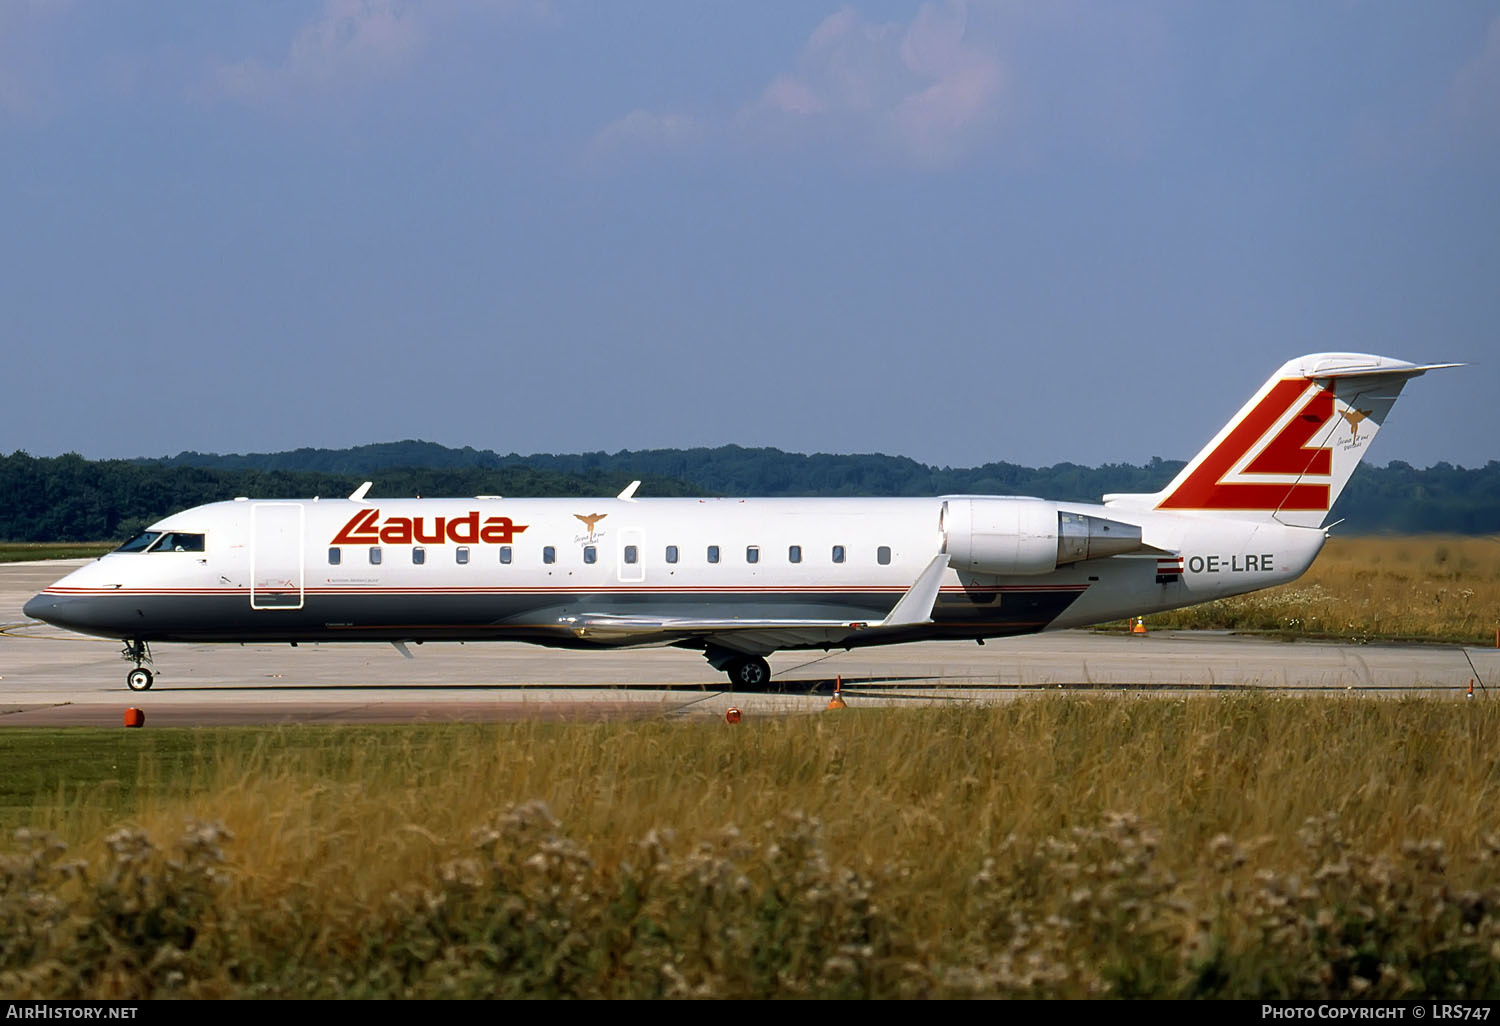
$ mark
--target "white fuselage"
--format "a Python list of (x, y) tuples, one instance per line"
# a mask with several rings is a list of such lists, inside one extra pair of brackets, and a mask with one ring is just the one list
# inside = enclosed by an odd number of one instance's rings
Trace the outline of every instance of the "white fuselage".
[[(520, 640), (559, 645), (675, 644), (766, 653), (780, 648), (839, 647), (933, 638), (982, 638), (1093, 624), (1272, 586), (1303, 574), (1324, 541), (1322, 530), (1071, 503), (1047, 503), (1048, 510), (1139, 526), (1141, 551), (1061, 565), (1041, 573), (1002, 574), (948, 567), (928, 622), (885, 631), (797, 629), (799, 623), (848, 621), (851, 628), (885, 617), (944, 546), (944, 498), (766, 499), (458, 499), (231, 501), (196, 507), (153, 524), (151, 531), (203, 537), (201, 551), (117, 551), (81, 568), (39, 595), (27, 613), (85, 632), (136, 640)], [(591, 618), (639, 618), (638, 629), (590, 630)], [(725, 622), (743, 618), (767, 625), (761, 633), (728, 630)]]

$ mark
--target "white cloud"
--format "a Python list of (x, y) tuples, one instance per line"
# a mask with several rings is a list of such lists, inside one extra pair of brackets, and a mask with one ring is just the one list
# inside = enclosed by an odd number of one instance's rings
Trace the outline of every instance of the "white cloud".
[(636, 109), (602, 129), (595, 137), (595, 145), (600, 149), (611, 150), (634, 147), (654, 148), (678, 145), (694, 141), (702, 135), (704, 127), (700, 121), (688, 115), (673, 113), (656, 113), (641, 109)]
[(325, 0), (321, 16), (299, 29), (281, 62), (269, 65), (253, 59), (219, 66), (215, 78), (221, 92), (230, 97), (247, 101), (282, 100), (347, 84), (360, 84), (399, 72), (422, 47), (425, 36), (422, 8), (399, 0)]
[[(797, 73), (779, 76), (761, 99), (766, 106), (797, 114), (842, 111), (863, 112), (890, 105), (896, 97), (902, 75), (897, 54), (896, 25), (873, 25), (865, 22), (847, 6), (824, 20), (811, 34), (799, 58)], [(780, 101), (790, 93), (799, 93), (802, 97), (794, 107), (782, 106)]]
[(935, 168), (954, 164), (994, 128), (1005, 77), (997, 53), (967, 36), (967, 5), (961, 0), (924, 4), (909, 24), (868, 22), (848, 6), (823, 21), (812, 33), (799, 56), (796, 72), (777, 76), (741, 118), (746, 123), (775, 131), (798, 130), (797, 121), (820, 123), (801, 126), (837, 138), (877, 148), (915, 165)]
[(1001, 64), (995, 55), (964, 43), (965, 18), (963, 8), (940, 13), (927, 4), (901, 41), (902, 62), (915, 74), (932, 80), (923, 90), (904, 97), (890, 113), (891, 126), (898, 141), (920, 162), (942, 164), (955, 161), (980, 132), (992, 125), (1004, 80)]
[(751, 148), (792, 149), (836, 146), (912, 166), (937, 169), (955, 164), (992, 132), (998, 116), (1004, 77), (1000, 61), (993, 49), (968, 37), (966, 0), (925, 3), (909, 23), (872, 23), (848, 5), (823, 19), (809, 34), (792, 70), (774, 75), (754, 100), (717, 124), (680, 115), (636, 110), (606, 127), (596, 138), (598, 145), (628, 142), (641, 147), (677, 145), (726, 137)]

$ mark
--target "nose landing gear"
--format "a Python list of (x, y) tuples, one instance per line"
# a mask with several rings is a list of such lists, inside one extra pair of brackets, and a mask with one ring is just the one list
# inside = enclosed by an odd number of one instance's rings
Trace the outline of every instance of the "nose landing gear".
[(140, 639), (133, 639), (126, 644), (121, 654), (122, 659), (135, 662), (136, 668), (127, 674), (126, 682), (129, 689), (137, 692), (149, 690), (154, 682), (154, 674), (142, 664), (153, 662), (147, 644)]

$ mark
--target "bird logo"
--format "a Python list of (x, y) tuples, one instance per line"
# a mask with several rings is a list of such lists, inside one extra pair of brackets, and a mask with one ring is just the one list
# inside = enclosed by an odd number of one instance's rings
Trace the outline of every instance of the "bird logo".
[(575, 518), (583, 522), (588, 529), (590, 542), (594, 540), (595, 528), (599, 521), (605, 518), (609, 514), (599, 514), (582, 515), (574, 514)]
[(1373, 411), (1369, 410), (1360, 410), (1350, 407), (1349, 409), (1340, 411), (1340, 415), (1349, 423), (1351, 430), (1351, 438), (1357, 437), (1359, 423), (1369, 417)]

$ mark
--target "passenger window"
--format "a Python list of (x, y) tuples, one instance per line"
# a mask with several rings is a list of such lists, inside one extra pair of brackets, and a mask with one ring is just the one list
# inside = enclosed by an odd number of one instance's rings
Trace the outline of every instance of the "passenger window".
[(624, 563), (632, 565), (638, 563), (638, 548), (634, 545), (629, 545), (624, 547)]
[(668, 545), (665, 551), (665, 559), (668, 564), (676, 564), (679, 558), (678, 547), (674, 545)]
[(460, 546), (455, 551), (455, 559), (458, 564), (468, 564), (470, 557), (470, 549), (466, 546)]
[(381, 549), (378, 547), (371, 547), (368, 551), (368, 557), (370, 565), (377, 565), (381, 564)]
[(790, 563), (796, 564), (801, 562), (802, 558), (802, 551), (800, 545), (791, 545), (788, 550), (788, 558)]
[(412, 561), (413, 565), (421, 565), (425, 564), (425, 549), (419, 546), (412, 548)]
[(506, 545), (499, 548), (499, 563), (509, 565), (512, 561), (512, 546)]
[(890, 546), (880, 546), (877, 551), (877, 560), (880, 565), (887, 565), (891, 564), (892, 554)]
[(707, 549), (707, 561), (711, 564), (717, 564), (720, 559), (720, 550), (718, 545), (710, 545)]
[(759, 555), (759, 550), (758, 546), (747, 546), (746, 553), (746, 562), (752, 564), (758, 563)]
[(845, 546), (841, 545), (834, 545), (832, 548), (832, 563), (839, 564), (845, 562), (846, 554)]
[(543, 550), (543, 560), (544, 564), (554, 564), (556, 560), (556, 556), (555, 547), (551, 546), (546, 546)]
[(585, 564), (592, 564), (596, 563), (597, 557), (597, 550), (595, 546), (585, 546), (583, 550), (583, 560)]
[(332, 547), (328, 549), (328, 564), (336, 566), (341, 564), (341, 549), (337, 547)]

